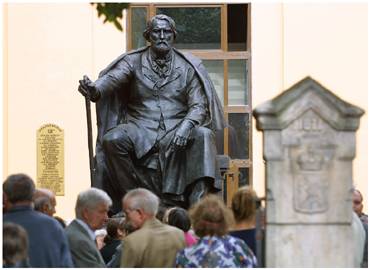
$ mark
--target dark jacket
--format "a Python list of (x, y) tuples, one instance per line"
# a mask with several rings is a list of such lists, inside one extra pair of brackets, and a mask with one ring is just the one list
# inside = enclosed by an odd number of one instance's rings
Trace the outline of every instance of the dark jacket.
[(104, 246), (100, 251), (101, 254), (106, 264), (112, 259), (112, 257), (116, 251), (117, 245), (118, 247), (121, 243), (121, 240), (117, 239), (114, 239), (108, 243), (107, 242)]
[[(202, 125), (209, 128), (212, 130), (222, 130), (225, 126), (225, 121), (222, 106), (211, 80), (207, 72), (200, 59), (199, 59), (188, 53), (183, 53), (175, 49), (173, 50), (192, 66), (197, 73), (203, 85), (207, 99), (209, 113), (206, 120)], [(110, 129), (125, 121), (125, 116), (122, 112), (125, 108), (125, 104), (122, 103), (122, 96), (117, 92), (112, 92), (111, 95), (104, 95), (96, 104), (97, 118), (98, 132), (97, 145), (101, 145), (103, 135)], [(99, 79), (105, 75), (114, 68), (127, 57), (133, 56), (136, 54), (141, 54), (149, 50), (149, 47), (144, 47), (121, 55), (116, 59), (106, 68), (100, 72)]]
[(12, 222), (22, 226), (28, 234), (29, 244), (28, 250), (31, 267), (39, 268), (66, 267), (73, 267), (71, 256), (67, 239), (64, 231), (60, 224), (54, 219), (42, 213), (35, 211), (29, 206), (18, 206), (13, 208), (3, 216), (3, 222)]
[[(152, 72), (147, 59), (149, 47), (145, 47), (122, 55), (115, 60), (105, 69), (101, 72), (98, 79), (95, 83), (101, 94), (101, 98), (97, 101), (96, 106), (98, 133), (96, 145), (95, 174), (93, 186), (107, 191), (114, 201), (119, 201), (122, 194), (118, 193), (113, 184), (116, 180), (111, 177), (107, 168), (105, 155), (102, 147), (103, 137), (108, 131), (124, 123), (128, 125), (127, 132), (134, 145), (137, 160), (144, 157), (152, 148), (158, 138), (158, 122), (162, 113), (167, 132), (176, 129), (183, 119), (189, 119), (200, 127), (215, 131), (224, 128), (225, 124), (222, 107), (213, 85), (204, 67), (199, 59), (189, 54), (184, 54), (174, 48), (174, 53), (172, 71), (169, 77), (157, 85), (150, 73)], [(215, 155), (217, 154), (211, 145), (215, 144), (212, 137), (202, 145), (209, 145), (203, 151), (199, 148), (199, 154), (195, 153), (182, 157), (181, 162), (186, 159), (197, 163), (182, 167), (180, 172), (171, 165), (173, 175), (169, 175), (165, 167), (161, 168), (164, 175), (163, 179), (170, 184), (164, 183), (162, 193), (176, 194), (176, 196), (182, 193), (186, 187), (199, 177), (207, 177), (215, 179), (214, 187), (219, 190), (219, 175), (215, 163)], [(189, 166), (196, 169), (198, 164), (205, 164), (209, 160), (206, 173), (202, 168), (198, 170), (189, 170)], [(156, 102), (157, 89), (161, 97), (160, 108)], [(183, 93), (195, 88), (199, 89), (186, 96)], [(160, 164), (164, 164), (162, 155), (160, 153)], [(192, 76), (196, 80), (186, 80)], [(180, 179), (177, 175), (182, 176), (186, 180)], [(188, 176), (182, 172), (191, 172)], [(173, 157), (179, 161), (179, 157)], [(167, 164), (173, 164), (170, 160)]]

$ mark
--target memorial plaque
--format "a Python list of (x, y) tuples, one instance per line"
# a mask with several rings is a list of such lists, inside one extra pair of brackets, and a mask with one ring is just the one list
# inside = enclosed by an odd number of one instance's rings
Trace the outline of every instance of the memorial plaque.
[(359, 125), (359, 119), (364, 114), (363, 110), (342, 100), (317, 82), (308, 77), (290, 88), (277, 97), (257, 107), (253, 112), (257, 120), (257, 128), (263, 131), (264, 141), (264, 158), (266, 162), (266, 236), (266, 267), (356, 267), (354, 259), (355, 243), (353, 239), (353, 233), (351, 225), (353, 216), (352, 205), (352, 161), (355, 156), (355, 133)]
[(58, 196), (64, 196), (64, 132), (61, 128), (54, 124), (44, 124), (37, 132), (37, 187), (42, 188), (46, 188), (51, 190)]

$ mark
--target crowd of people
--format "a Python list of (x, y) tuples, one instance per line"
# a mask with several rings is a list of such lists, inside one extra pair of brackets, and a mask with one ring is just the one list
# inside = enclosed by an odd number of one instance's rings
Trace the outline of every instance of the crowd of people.
[[(263, 240), (264, 222), (258, 221), (262, 216), (257, 212), (261, 209), (259, 199), (255, 191), (249, 186), (242, 187), (234, 194), (230, 209), (217, 195), (208, 195), (196, 203), (188, 210), (178, 207), (165, 208), (157, 196), (149, 190), (141, 188), (131, 190), (122, 199), (122, 212), (109, 218), (108, 213), (113, 201), (104, 191), (92, 187), (79, 193), (75, 207), (75, 219), (67, 224), (62, 218), (55, 216), (56, 206), (55, 194), (49, 190), (36, 188), (33, 180), (25, 174), (15, 174), (8, 177), (3, 184), (3, 267), (32, 267), (36, 268), (61, 267), (97, 267), (102, 268), (161, 267), (224, 267), (263, 267)], [(353, 209), (361, 221), (366, 232), (366, 255), (362, 259), (362, 266), (367, 268), (367, 216), (362, 211), (362, 194), (356, 189), (353, 194)]]

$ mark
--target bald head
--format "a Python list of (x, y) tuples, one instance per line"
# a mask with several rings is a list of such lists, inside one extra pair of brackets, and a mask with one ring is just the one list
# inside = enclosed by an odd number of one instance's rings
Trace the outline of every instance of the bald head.
[(353, 192), (353, 198), (352, 196), (353, 204), (353, 211), (359, 216), (363, 215), (362, 214), (363, 206), (363, 198), (361, 192), (359, 190), (355, 189)]
[(56, 212), (55, 208), (56, 206), (56, 200), (54, 192), (48, 189), (44, 188), (37, 188), (34, 195), (33, 200), (36, 212), (37, 211), (39, 211), (50, 216), (53, 216)]

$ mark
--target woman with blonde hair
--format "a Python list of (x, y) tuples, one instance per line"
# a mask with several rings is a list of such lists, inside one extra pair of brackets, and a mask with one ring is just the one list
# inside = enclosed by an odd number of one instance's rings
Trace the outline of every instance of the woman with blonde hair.
[(218, 197), (214, 195), (209, 195), (194, 205), (190, 210), (190, 216), (195, 234), (200, 237), (197, 243), (178, 252), (176, 259), (176, 267), (188, 267), (192, 268), (199, 267), (216, 267), (227, 268), (231, 267), (235, 268), (242, 267), (255, 267), (258, 263), (253, 253), (243, 241), (227, 234), (229, 227), (233, 221), (232, 213)]
[(256, 203), (258, 199), (256, 192), (249, 186), (245, 186), (240, 188), (234, 195), (232, 199), (232, 209), (235, 221), (233, 228), (229, 233), (232, 236), (242, 239), (252, 250), (255, 255), (256, 253)]

